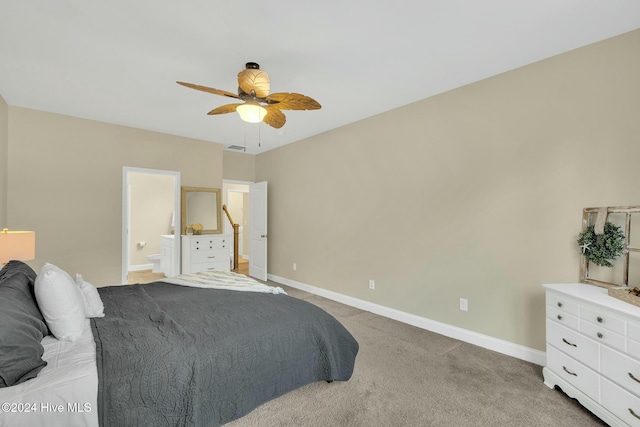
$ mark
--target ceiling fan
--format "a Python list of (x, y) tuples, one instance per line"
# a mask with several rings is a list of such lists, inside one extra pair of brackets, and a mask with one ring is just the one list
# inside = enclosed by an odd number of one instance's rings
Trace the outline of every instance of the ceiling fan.
[(261, 121), (275, 128), (280, 128), (286, 123), (286, 117), (281, 110), (313, 110), (320, 109), (321, 105), (312, 98), (301, 94), (284, 92), (269, 94), (270, 86), (269, 74), (259, 68), (259, 64), (252, 62), (248, 62), (245, 69), (238, 74), (238, 91), (237, 95), (231, 92), (194, 84), (177, 81), (180, 85), (194, 89), (243, 101), (243, 103), (235, 104), (228, 104), (215, 108), (206, 114), (211, 115), (237, 112), (244, 121), (252, 123), (257, 123)]

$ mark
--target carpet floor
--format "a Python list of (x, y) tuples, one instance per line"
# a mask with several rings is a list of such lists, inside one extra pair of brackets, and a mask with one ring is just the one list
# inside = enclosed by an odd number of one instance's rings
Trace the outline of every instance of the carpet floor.
[(554, 426), (607, 426), (602, 421), (560, 391), (550, 389), (543, 384), (542, 367), (342, 304), (292, 288), (283, 286), (289, 295), (303, 299), (320, 307), (338, 319), (352, 334), (360, 345), (353, 376), (348, 382), (320, 382), (308, 385), (264, 404), (245, 416), (228, 424), (228, 427), (325, 426), (460, 426)]

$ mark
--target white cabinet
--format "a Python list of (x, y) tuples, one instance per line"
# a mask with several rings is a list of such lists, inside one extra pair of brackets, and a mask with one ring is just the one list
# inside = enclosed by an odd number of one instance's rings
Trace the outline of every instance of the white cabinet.
[(640, 343), (640, 308), (609, 296), (606, 289), (586, 284), (543, 284), (546, 291), (547, 364), (543, 371), (545, 385), (551, 388), (557, 385), (568, 395), (574, 398), (596, 415), (612, 426), (640, 426)]
[(175, 239), (173, 235), (161, 235), (161, 243), (160, 266), (160, 270), (168, 277), (176, 276), (179, 273), (175, 271), (174, 263), (175, 245)]
[(207, 234), (203, 235), (182, 235), (182, 273), (196, 273), (201, 271), (212, 270), (230, 271), (230, 265), (231, 259), (230, 255), (231, 239), (229, 235), (223, 234)]

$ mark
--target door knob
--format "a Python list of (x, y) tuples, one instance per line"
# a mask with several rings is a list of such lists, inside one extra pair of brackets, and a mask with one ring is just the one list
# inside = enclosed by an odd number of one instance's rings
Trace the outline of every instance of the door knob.
[(263, 238), (267, 238), (267, 234), (264, 234), (259, 237)]

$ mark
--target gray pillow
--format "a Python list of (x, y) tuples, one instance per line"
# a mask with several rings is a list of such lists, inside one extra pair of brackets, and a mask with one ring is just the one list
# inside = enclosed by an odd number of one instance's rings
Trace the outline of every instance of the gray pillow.
[(0, 387), (6, 387), (14, 385), (35, 377), (46, 364), (42, 359), (43, 349), (41, 342), (42, 338), (48, 334), (48, 329), (34, 297), (34, 285), (36, 274), (29, 266), (19, 261), (11, 261), (0, 270), (0, 335)]

